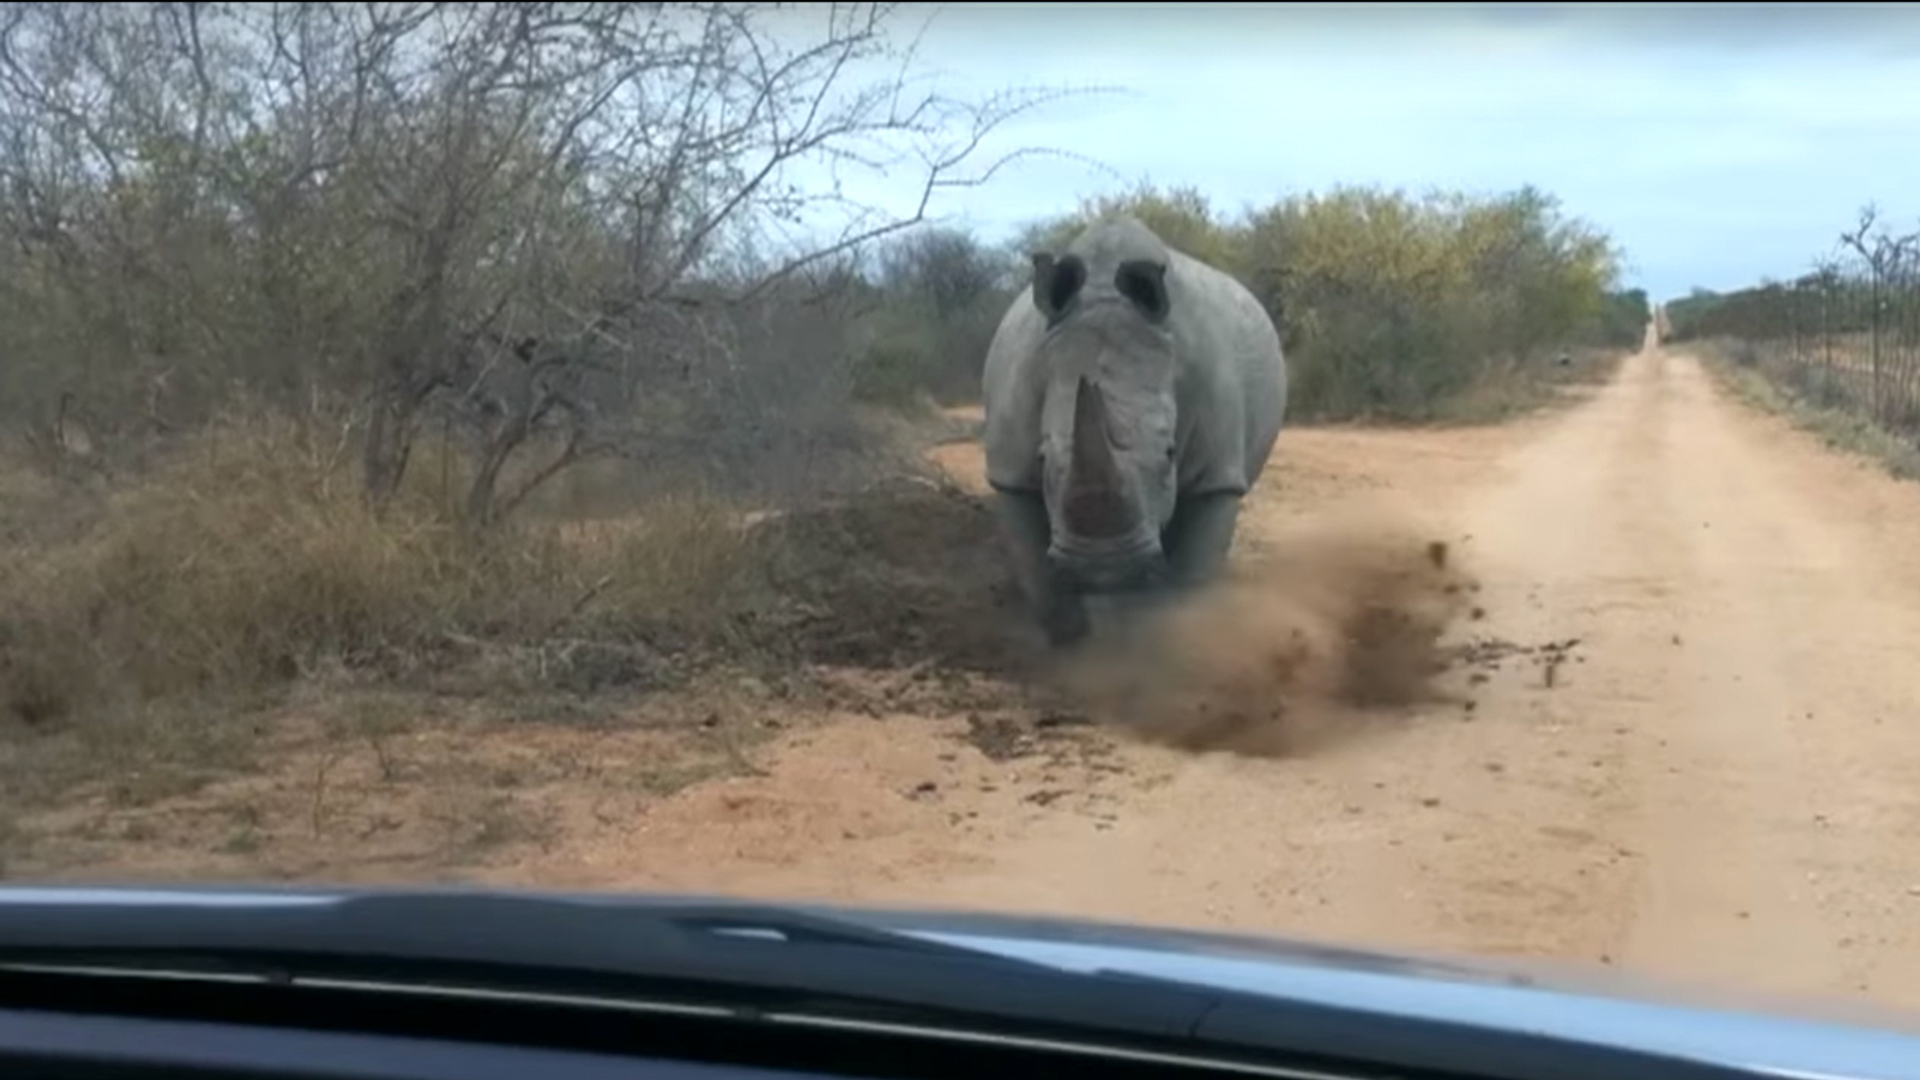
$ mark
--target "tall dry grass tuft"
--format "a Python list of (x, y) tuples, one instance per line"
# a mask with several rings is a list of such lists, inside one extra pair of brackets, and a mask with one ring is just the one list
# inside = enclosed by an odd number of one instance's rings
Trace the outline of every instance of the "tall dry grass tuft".
[(476, 537), (460, 528), (431, 469), (378, 515), (362, 501), (350, 456), (291, 420), (258, 411), (228, 416), (196, 436), (165, 464), (111, 497), (107, 508), (80, 537), (56, 544), (18, 541), (0, 562), (0, 709), (33, 724), (113, 701), (142, 701), (219, 691), (246, 692), (285, 682), (315, 668), (424, 649), (450, 635), (525, 642), (588, 622), (597, 633), (619, 636), (643, 625), (674, 622), (689, 630), (718, 625), (750, 579), (749, 538), (728, 508), (695, 496), (666, 500), (640, 515), (592, 527), (536, 521)]

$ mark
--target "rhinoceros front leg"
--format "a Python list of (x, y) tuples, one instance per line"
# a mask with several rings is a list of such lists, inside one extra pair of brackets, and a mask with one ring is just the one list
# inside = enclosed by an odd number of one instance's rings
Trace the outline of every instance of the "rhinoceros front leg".
[(996, 490), (994, 500), (1004, 539), (1013, 558), (1015, 573), (1020, 587), (1038, 617), (1052, 646), (1066, 646), (1085, 638), (1091, 629), (1083, 598), (1058, 580), (1047, 559), (1052, 529), (1044, 500), (1036, 493)]
[(1181, 498), (1163, 536), (1163, 547), (1168, 563), (1168, 584), (1178, 587), (1195, 587), (1211, 581), (1223, 571), (1235, 535), (1241, 496), (1234, 493), (1217, 493)]

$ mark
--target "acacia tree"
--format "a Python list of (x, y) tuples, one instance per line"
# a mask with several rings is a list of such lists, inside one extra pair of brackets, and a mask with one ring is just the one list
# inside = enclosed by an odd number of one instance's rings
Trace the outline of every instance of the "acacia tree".
[(1890, 407), (1885, 385), (1885, 346), (1890, 320), (1890, 294), (1920, 240), (1920, 233), (1895, 234), (1886, 227), (1876, 206), (1870, 204), (1860, 209), (1855, 227), (1841, 234), (1839, 242), (1858, 256), (1866, 268), (1866, 301), (1869, 336), (1869, 415), (1878, 420), (1885, 420)]
[[(55, 360), (86, 355), (92, 381), (119, 387), (163, 377), (204, 401), (237, 384), (287, 404), (327, 394), (356, 399), (365, 490), (378, 503), (398, 489), (424, 412), (438, 404), (460, 420), (475, 454), (466, 512), (474, 523), (492, 522), (547, 477), (595, 454), (645, 454), (664, 436), (634, 422), (653, 395), (712, 396), (746, 381), (728, 370), (759, 305), (792, 302), (796, 287), (830, 281), (849, 252), (922, 221), (942, 190), (981, 184), (1024, 149), (981, 158), (992, 131), (1059, 93), (1018, 89), (973, 102), (920, 87), (894, 5), (439, 3), (159, 3), (142, 5), (15, 4), (0, 16), (0, 218), (16, 262), (1, 269), (14, 313), (32, 323), (4, 344)], [(889, 213), (846, 194), (854, 171), (916, 177), (918, 198)], [(555, 448), (503, 491), (510, 463), (535, 445)]]

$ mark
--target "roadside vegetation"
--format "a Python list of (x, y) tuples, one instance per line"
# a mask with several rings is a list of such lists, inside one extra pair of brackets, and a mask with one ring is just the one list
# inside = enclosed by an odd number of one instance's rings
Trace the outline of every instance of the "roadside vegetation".
[(1861, 210), (1853, 226), (1838, 233), (1835, 251), (1815, 262), (1810, 272), (1791, 281), (1769, 281), (1748, 289), (1720, 294), (1702, 288), (1663, 305), (1665, 339), (1697, 350), (1746, 400), (1788, 416), (1832, 445), (1877, 459), (1898, 477), (1920, 479), (1920, 232), (1906, 232), (1889, 225), (1876, 207)]
[[(983, 512), (922, 466), (928, 444), (967, 433), (939, 409), (973, 400), (983, 351), (1037, 244), (1058, 242), (1091, 216), (1123, 209), (1247, 282), (1283, 326), (1294, 380), (1292, 421), (1485, 421), (1539, 405), (1636, 347), (1648, 316), (1644, 295), (1620, 290), (1613, 245), (1540, 192), (1422, 195), (1355, 186), (1228, 214), (1191, 189), (1140, 188), (1087, 201), (1013, 239), (976, 237), (927, 220), (927, 209), (1037, 147), (985, 154), (1063, 92), (1018, 88), (979, 102), (915, 93), (888, 61), (911, 26), (891, 7), (837, 7), (831, 19), (796, 19), (736, 5), (14, 5), (0, 15), (0, 762), (0, 853), (11, 821), (89, 791), (138, 802), (240, 767), (280, 718), (331, 717), (370, 738), (450, 703), (498, 717), (609, 715), (672, 692), (719, 685), (757, 701), (843, 695), (816, 673), (837, 666), (1002, 673), (1012, 661), (991, 617), (1009, 603)], [(827, 160), (923, 185), (932, 202), (905, 216), (849, 204), (828, 178)], [(716, 712), (690, 706), (682, 718), (706, 732)]]

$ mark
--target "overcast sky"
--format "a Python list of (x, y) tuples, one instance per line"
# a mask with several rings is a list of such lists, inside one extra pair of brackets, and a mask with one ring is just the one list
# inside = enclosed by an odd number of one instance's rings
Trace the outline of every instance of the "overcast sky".
[[(937, 11), (920, 51), (948, 89), (981, 92), (1019, 84), (1121, 86), (1127, 93), (1058, 103), (1008, 129), (1002, 144), (1050, 146), (1099, 161), (1124, 178), (1195, 184), (1228, 209), (1343, 182), (1497, 191), (1531, 182), (1560, 197), (1567, 210), (1603, 226), (1627, 249), (1630, 280), (1664, 300), (1697, 285), (1721, 289), (1804, 272), (1869, 199), (1902, 223), (1920, 223), (1920, 7), (1890, 4), (1186, 4), (954, 4)], [(1004, 236), (1018, 223), (1069, 208), (1079, 195), (1123, 187), (1123, 180), (1069, 160), (1025, 163), (986, 187), (955, 195), (939, 208), (982, 230)], [(908, 12), (912, 20), (935, 13), (926, 4)]]

